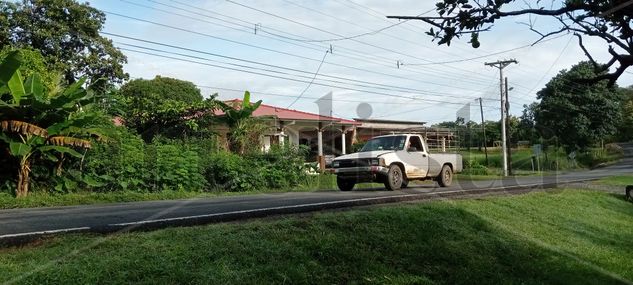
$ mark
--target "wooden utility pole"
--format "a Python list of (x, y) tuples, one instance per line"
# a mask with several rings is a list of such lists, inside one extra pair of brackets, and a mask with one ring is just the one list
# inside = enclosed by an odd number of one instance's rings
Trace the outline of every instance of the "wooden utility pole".
[(509, 78), (505, 77), (505, 96), (506, 118), (506, 139), (508, 146), (507, 150), (508, 168), (508, 174), (512, 176), (512, 155), (511, 148), (512, 150), (511, 139), (511, 134), (510, 126), (511, 128), (509, 112), (510, 107), (509, 100), (509, 90), (508, 79)]
[(488, 155), (487, 148), (487, 142), (486, 133), (484, 116), (483, 109), (482, 99), (480, 96), (479, 101), (480, 109), (482, 126), (483, 138), (483, 143), (485, 155), (486, 167), (490, 166), (489, 165)]
[(509, 65), (513, 63), (517, 64), (518, 62), (513, 59), (511, 60), (507, 60), (488, 63), (485, 63), (485, 65), (495, 67), (499, 69), (500, 75), (500, 86), (501, 108), (501, 126), (502, 132), (501, 136), (502, 140), (503, 167), (503, 172), (504, 176), (508, 176), (508, 163), (507, 152), (506, 129), (506, 118), (507, 114), (506, 105), (506, 98), (504, 94), (504, 84), (503, 69)]

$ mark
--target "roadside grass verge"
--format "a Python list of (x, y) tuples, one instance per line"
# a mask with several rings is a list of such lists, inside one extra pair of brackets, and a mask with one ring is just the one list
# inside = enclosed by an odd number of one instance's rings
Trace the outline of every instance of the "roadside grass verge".
[(633, 279), (633, 205), (612, 194), (568, 189), (553, 193), (533, 193), (525, 195), (364, 208), (350, 211), (321, 213), (296, 217), (281, 217), (243, 222), (103, 236), (74, 234), (49, 239), (31, 246), (0, 249), (0, 282), (15, 281), (32, 284), (121, 283), (159, 284), (170, 283), (237, 284), (501, 284), (627, 284)]
[(599, 184), (613, 186), (622, 186), (633, 185), (633, 174), (631, 175), (625, 175), (608, 177), (600, 179), (596, 181), (594, 181), (595, 184)]

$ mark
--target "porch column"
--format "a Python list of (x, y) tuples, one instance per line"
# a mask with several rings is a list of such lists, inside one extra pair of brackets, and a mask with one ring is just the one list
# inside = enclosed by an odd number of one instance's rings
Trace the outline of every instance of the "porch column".
[(279, 145), (282, 146), (284, 145), (285, 136), (284, 129), (284, 123), (285, 122), (281, 121), (279, 123)]
[(321, 170), (325, 170), (325, 162), (323, 150), (323, 136), (322, 138), (323, 127), (321, 122), (319, 122), (318, 125), (317, 134), (318, 154), (318, 158), (320, 169)]
[(285, 134), (283, 130), (282, 128), (282, 130), (279, 134), (279, 145), (282, 146), (285, 144)]
[(346, 131), (345, 126), (342, 126), (341, 143), (341, 150), (343, 155), (347, 154), (346, 153)]

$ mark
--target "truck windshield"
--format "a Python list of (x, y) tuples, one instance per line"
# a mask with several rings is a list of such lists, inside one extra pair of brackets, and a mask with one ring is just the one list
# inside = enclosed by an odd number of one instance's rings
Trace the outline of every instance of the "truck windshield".
[(388, 136), (386, 137), (380, 137), (369, 140), (363, 147), (360, 152), (372, 151), (383, 150), (403, 150), (406, 140), (406, 136)]

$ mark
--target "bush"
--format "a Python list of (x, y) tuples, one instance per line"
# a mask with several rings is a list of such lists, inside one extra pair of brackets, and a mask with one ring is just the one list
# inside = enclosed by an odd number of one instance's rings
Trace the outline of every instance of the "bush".
[(120, 128), (117, 136), (113, 142), (98, 145), (86, 155), (86, 172), (90, 177), (94, 177), (101, 181), (91, 188), (98, 191), (113, 191), (122, 190), (145, 191), (180, 190), (197, 191), (205, 189), (206, 182), (202, 173), (204, 168), (196, 147), (174, 141), (165, 143), (157, 141), (151, 144), (147, 144), (137, 135), (124, 128)]
[(277, 189), (291, 187), (298, 185), (307, 175), (307, 171), (305, 165), (305, 157), (308, 151), (303, 147), (285, 145), (287, 146), (273, 146), (267, 153), (253, 154), (245, 157), (226, 152), (220, 152), (211, 156), (211, 163), (206, 173), (208, 182), (219, 190), (232, 191), (249, 191), (267, 189)]
[(483, 165), (481, 165), (476, 159), (472, 159), (470, 160), (464, 161), (464, 168), (461, 174), (464, 175), (488, 175), (489, 171), (487, 167)]

